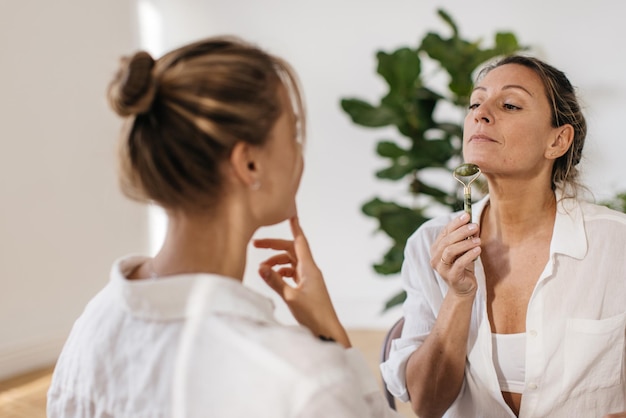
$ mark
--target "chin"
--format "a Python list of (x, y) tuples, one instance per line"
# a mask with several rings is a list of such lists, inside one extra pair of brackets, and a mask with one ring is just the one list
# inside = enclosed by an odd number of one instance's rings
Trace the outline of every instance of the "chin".
[(484, 166), (485, 166), (489, 164), (489, 159), (484, 156), (474, 154), (472, 155), (468, 155), (466, 158), (464, 155), (463, 162), (466, 163), (471, 163), (477, 165), (482, 170)]
[(281, 211), (281, 213), (277, 213), (269, 215), (263, 224), (263, 226), (269, 226), (281, 223), (297, 215), (295, 204), (286, 211)]

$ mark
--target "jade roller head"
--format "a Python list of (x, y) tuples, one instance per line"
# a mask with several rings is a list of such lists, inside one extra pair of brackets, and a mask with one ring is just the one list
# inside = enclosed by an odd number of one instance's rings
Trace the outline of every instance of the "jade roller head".
[(471, 221), (472, 214), (471, 203), (471, 184), (480, 176), (481, 172), (478, 166), (474, 164), (470, 163), (464, 163), (459, 166), (454, 170), (453, 175), (455, 179), (461, 183), (464, 187), (464, 209), (470, 216), (470, 223)]

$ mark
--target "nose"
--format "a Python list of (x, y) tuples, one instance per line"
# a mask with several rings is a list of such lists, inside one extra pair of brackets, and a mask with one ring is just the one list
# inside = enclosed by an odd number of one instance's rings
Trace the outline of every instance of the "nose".
[(475, 122), (483, 122), (488, 124), (492, 122), (493, 120), (493, 116), (492, 116), (488, 106), (484, 103), (483, 102), (474, 112), (474, 118)]

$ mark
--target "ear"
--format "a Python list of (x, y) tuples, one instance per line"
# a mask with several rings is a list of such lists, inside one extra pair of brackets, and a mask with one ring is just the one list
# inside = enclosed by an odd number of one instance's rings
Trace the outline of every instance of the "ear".
[(257, 189), (260, 185), (260, 175), (257, 158), (258, 153), (254, 146), (242, 141), (238, 141), (232, 149), (230, 156), (229, 161), (236, 178), (240, 180), (242, 184), (251, 189)]
[(548, 146), (545, 153), (546, 158), (555, 160), (563, 155), (567, 152), (571, 145), (573, 141), (574, 135), (574, 130), (571, 124), (566, 124), (554, 129), (555, 135), (552, 141)]

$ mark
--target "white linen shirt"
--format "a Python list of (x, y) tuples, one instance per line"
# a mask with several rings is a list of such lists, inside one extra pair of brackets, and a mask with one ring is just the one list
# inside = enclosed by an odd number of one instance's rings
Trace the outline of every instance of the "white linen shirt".
[[(598, 205), (566, 199), (558, 202), (549, 259), (535, 286), (527, 308), (526, 327), (525, 383), (519, 417), (549, 417), (553, 418), (592, 417), (600, 418), (607, 414), (626, 410), (626, 215)], [(448, 288), (444, 280), (430, 266), (430, 248), (443, 227), (449, 223), (460, 212), (430, 220), (421, 226), (409, 239), (406, 246), (402, 277), (408, 295), (403, 307), (405, 320), (402, 336), (393, 342), (389, 359), (381, 365), (382, 374), (391, 392), (404, 401), (409, 401), (405, 370), (409, 356), (423, 343), (433, 326)], [(491, 330), (487, 313), (485, 277), (483, 266), (479, 257), (474, 265), (478, 288), (471, 315), (464, 382), (458, 396), (444, 417), (516, 417), (503, 400), (493, 360)], [(473, 206), (478, 220), (488, 201), (488, 196)]]
[[(125, 278), (144, 258), (128, 257), (117, 261), (113, 266), (109, 283), (91, 300), (74, 326), (58, 360), (48, 394), (47, 414), (51, 418), (78, 418), (247, 417), (392, 417), (397, 415), (388, 408), (377, 383), (358, 351), (315, 339), (307, 328), (282, 326), (273, 318), (273, 301), (252, 291), (234, 279), (208, 274), (183, 275), (132, 281)], [(197, 291), (199, 283), (210, 283), (211, 292), (201, 316), (188, 311), (188, 301)], [(195, 334), (188, 333), (191, 314)]]

